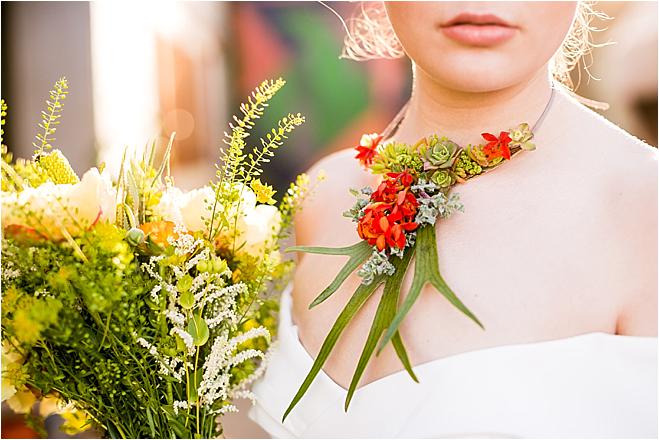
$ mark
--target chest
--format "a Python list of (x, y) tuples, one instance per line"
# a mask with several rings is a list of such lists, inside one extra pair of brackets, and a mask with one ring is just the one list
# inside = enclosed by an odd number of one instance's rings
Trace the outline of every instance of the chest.
[[(400, 329), (414, 364), (465, 351), (504, 344), (552, 339), (593, 331), (614, 332), (622, 268), (616, 265), (616, 241), (620, 233), (612, 222), (602, 221), (607, 215), (607, 201), (603, 191), (595, 185), (553, 178), (546, 167), (539, 171), (521, 166), (515, 170), (499, 169), (455, 188), (464, 204), (464, 212), (439, 221), (436, 225), (440, 271), (448, 284), (485, 326), (486, 331), (481, 330), (459, 312), (431, 287), (427, 286)], [(319, 307), (307, 311), (307, 306), (320, 291), (329, 284), (345, 261), (340, 257), (306, 255), (296, 274), (295, 317), (300, 326), (300, 337), (311, 352), (315, 352), (337, 316), (359, 283), (359, 278), (352, 275), (335, 295)], [(376, 310), (380, 294), (376, 293), (365, 305), (347, 330), (339, 344), (353, 352), (356, 360)], [(326, 223), (320, 218), (321, 231), (318, 239), (338, 245), (349, 244), (358, 240), (353, 224), (348, 221)], [(378, 377), (401, 368), (391, 349), (376, 359), (366, 376)], [(342, 362), (328, 362), (328, 370), (334, 369), (340, 381), (344, 367), (347, 381), (355, 362), (345, 362), (345, 351)], [(413, 270), (409, 270), (401, 292), (404, 297), (409, 288)], [(337, 201), (337, 208), (347, 207), (350, 201)]]

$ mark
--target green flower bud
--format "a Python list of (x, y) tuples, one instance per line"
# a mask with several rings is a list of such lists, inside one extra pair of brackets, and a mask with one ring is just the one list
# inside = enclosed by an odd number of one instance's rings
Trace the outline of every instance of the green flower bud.
[(225, 272), (228, 267), (226, 261), (219, 258), (218, 259), (214, 259), (212, 262), (213, 270), (214, 273), (218, 273), (219, 274)]
[(198, 272), (208, 272), (209, 270), (209, 265), (207, 261), (203, 260), (197, 263), (196, 268)]
[(126, 241), (132, 246), (138, 246), (144, 242), (145, 237), (145, 233), (141, 229), (137, 228), (131, 228), (126, 235)]

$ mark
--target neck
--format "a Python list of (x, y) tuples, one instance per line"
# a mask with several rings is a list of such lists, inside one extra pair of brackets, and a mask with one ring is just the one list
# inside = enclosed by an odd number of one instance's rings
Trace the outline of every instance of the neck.
[(413, 143), (419, 139), (430, 134), (445, 135), (460, 145), (473, 144), (482, 142), (481, 133), (488, 132), (495, 134), (513, 127), (522, 122), (526, 122), (533, 126), (544, 110), (551, 94), (551, 82), (546, 69), (542, 69), (526, 81), (500, 90), (481, 92), (463, 92), (448, 88), (434, 81), (421, 70), (415, 67), (412, 96), (404, 118), (395, 134), (395, 139), (402, 142)]

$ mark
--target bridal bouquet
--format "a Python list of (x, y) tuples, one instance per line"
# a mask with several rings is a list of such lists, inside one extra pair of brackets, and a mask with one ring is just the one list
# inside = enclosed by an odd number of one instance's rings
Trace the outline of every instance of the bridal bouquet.
[[(3, 144), (2, 180), (2, 397), (15, 411), (26, 413), (32, 426), (54, 412), (63, 415), (65, 432), (73, 433), (93, 426), (112, 438), (209, 438), (221, 434), (221, 415), (236, 410), (232, 399), (250, 397), (249, 384), (261, 374), (276, 324), (277, 297), (268, 293), (280, 290), (292, 268), (290, 262), (281, 260), (278, 246), (308, 189), (308, 178), (301, 174), (276, 207), (273, 188), (260, 180), (262, 168), (304, 118), (298, 114), (289, 114), (254, 148), (247, 151), (250, 131), (284, 81), (264, 81), (240, 107), (241, 113), (230, 126), (214, 179), (205, 187), (186, 192), (177, 188), (169, 174), (169, 157), (174, 139), (173, 134), (158, 165), (154, 143), (141, 156), (125, 154), (117, 180), (113, 181), (101, 165), (77, 176), (65, 156), (51, 145), (69, 88), (65, 78), (59, 80), (51, 91), (31, 160), (13, 160)], [(2, 103), (3, 126), (7, 107)]]

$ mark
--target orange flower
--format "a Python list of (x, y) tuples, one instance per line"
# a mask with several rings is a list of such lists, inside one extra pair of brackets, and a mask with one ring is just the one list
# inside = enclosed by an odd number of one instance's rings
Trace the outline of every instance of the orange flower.
[(11, 224), (4, 227), (4, 232), (6, 237), (11, 238), (22, 244), (29, 245), (38, 244), (38, 243), (47, 241), (47, 237), (46, 237), (35, 229), (27, 226), (15, 224)]
[(168, 237), (177, 238), (178, 234), (174, 232), (175, 225), (173, 222), (167, 221), (155, 221), (153, 222), (149, 222), (142, 224), (139, 228), (144, 232), (146, 236), (150, 237), (152, 241), (164, 247), (169, 245), (168, 240), (167, 242)]

